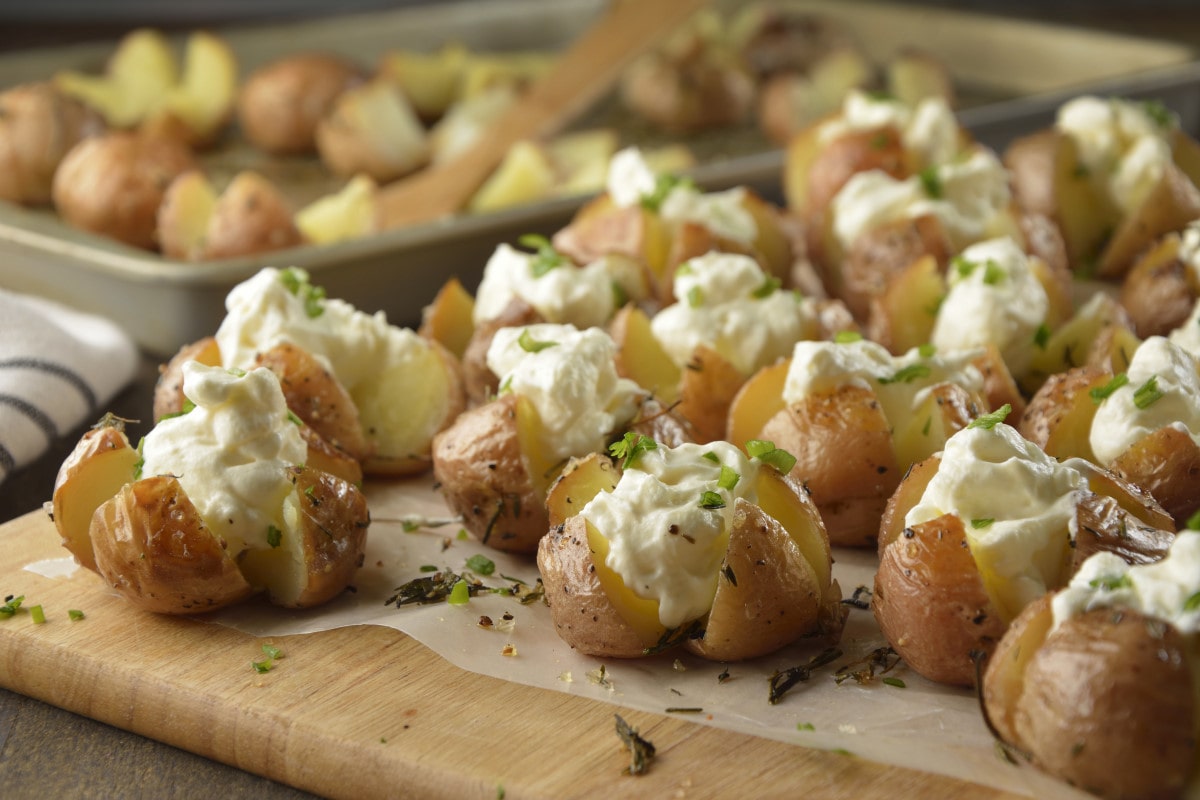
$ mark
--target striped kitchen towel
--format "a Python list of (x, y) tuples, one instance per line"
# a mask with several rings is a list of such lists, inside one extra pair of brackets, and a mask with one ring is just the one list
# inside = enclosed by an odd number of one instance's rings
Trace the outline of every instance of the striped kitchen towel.
[(58, 440), (86, 421), (98, 418), (103, 407), (133, 379), (138, 363), (137, 349), (130, 337), (112, 322), (104, 318), (70, 309), (57, 303), (0, 289), (0, 483), (11, 473), (35, 460)]

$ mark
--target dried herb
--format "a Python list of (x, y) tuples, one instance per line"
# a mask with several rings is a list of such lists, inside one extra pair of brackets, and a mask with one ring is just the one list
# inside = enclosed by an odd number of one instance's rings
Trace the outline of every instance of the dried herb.
[(624, 772), (631, 775), (637, 775), (645, 773), (656, 752), (654, 745), (639, 735), (637, 730), (631, 727), (619, 714), (615, 714), (615, 726), (616, 734), (629, 749), (631, 754), (631, 762)]
[(814, 670), (828, 664), (842, 656), (843, 651), (838, 648), (829, 648), (811, 659), (807, 664), (797, 666), (773, 673), (769, 679), (769, 686), (768, 703), (773, 704), (778, 704), (789, 690), (798, 684), (809, 680)]
[(394, 590), (394, 594), (385, 601), (385, 605), (393, 605), (400, 606), (413, 604), (422, 605), (447, 601), (455, 587), (461, 582), (466, 584), (468, 595), (473, 596), (487, 589), (479, 581), (471, 582), (465, 581), (462, 577), (450, 570), (440, 570), (432, 575), (417, 578), (402, 585)]
[(850, 597), (842, 600), (841, 603), (862, 610), (869, 610), (872, 597), (872, 590), (868, 587), (864, 585), (860, 585), (854, 591)]
[(835, 682), (839, 684), (849, 679), (854, 679), (856, 683), (861, 684), (869, 683), (878, 675), (886, 674), (900, 662), (900, 656), (889, 646), (884, 646), (872, 651), (864, 658), (844, 665), (838, 668), (834, 675)]
[(653, 655), (664, 652), (690, 639), (702, 638), (704, 631), (702, 620), (698, 619), (688, 624), (668, 629), (663, 633), (654, 645), (643, 650), (643, 655)]

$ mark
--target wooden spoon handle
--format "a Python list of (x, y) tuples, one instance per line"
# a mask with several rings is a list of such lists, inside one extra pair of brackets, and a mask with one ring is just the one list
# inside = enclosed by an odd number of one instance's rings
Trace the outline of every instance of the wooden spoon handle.
[(554, 133), (597, 100), (615, 81), (628, 62), (669, 33), (706, 4), (706, 0), (619, 0), (567, 49), (543, 78), (533, 84), (486, 132), (471, 149), (447, 163), (430, 167), (381, 189), (379, 196), (379, 227), (387, 229), (429, 221), (457, 212), (519, 140), (538, 138)]

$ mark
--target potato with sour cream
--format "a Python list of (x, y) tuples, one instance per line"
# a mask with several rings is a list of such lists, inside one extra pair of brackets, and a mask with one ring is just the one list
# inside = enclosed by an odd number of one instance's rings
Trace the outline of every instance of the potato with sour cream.
[(301, 421), (288, 410), (278, 378), (264, 367), (245, 372), (191, 362), (182, 366), (183, 390), (190, 403), (186, 412), (161, 419), (134, 450), (119, 421), (108, 419), (84, 437), (59, 471), (53, 502), (55, 523), (66, 546), (83, 565), (98, 572), (114, 589), (141, 608), (162, 613), (187, 614), (216, 609), (262, 589), (276, 605), (307, 607), (328, 601), (345, 589), (361, 564), (369, 518), (365, 497), (352, 483), (315, 467)]
[(638, 434), (628, 434), (613, 450), (620, 467), (600, 456), (583, 463), (555, 487), (549, 502), (563, 518), (538, 545), (538, 562), (557, 632), (575, 650), (594, 656), (637, 657), (681, 646), (712, 660), (738, 660), (767, 654), (807, 634), (839, 635), (845, 616), (837, 583), (832, 579), (829, 543), (819, 516), (801, 487), (780, 473), (786, 454), (763, 441), (749, 458), (727, 441), (666, 447)]
[(939, 450), (949, 436), (986, 411), (999, 396), (991, 397), (980, 363), (1003, 375), (1004, 363), (988, 356), (987, 351), (962, 351), (945, 355), (928, 345), (894, 357), (881, 345), (849, 335), (832, 342), (799, 342), (789, 361), (766, 368), (746, 382), (730, 407), (728, 429), (733, 440), (770, 439), (798, 457), (791, 476), (809, 487), (833, 543), (844, 546), (873, 546), (887, 500), (910, 465)]
[(1088, 554), (1104, 549), (1133, 562), (1145, 562), (1162, 557), (1172, 538), (1172, 522), (1148, 495), (1076, 458), (1060, 464), (1000, 421), (1000, 413), (981, 418), (948, 439), (942, 452), (915, 466), (890, 499), (879, 530), (880, 565), (876, 575), (872, 609), (887, 640), (914, 670), (934, 681), (971, 686), (975, 680), (975, 654), (988, 654), (1020, 610), (1044, 594), (1063, 585)]
[(1167, 556), (1156, 563), (1133, 565), (1107, 553), (1097, 553), (1084, 562), (1067, 587), (1028, 606), (999, 643), (983, 677), (983, 706), (993, 728), (1009, 750), (1056, 776), (1106, 798), (1179, 798), (1193, 796), (1197, 786), (1197, 730), (1200, 725), (1196, 656), (1200, 584), (1200, 531), (1180, 531)]
[(1080, 96), (1060, 107), (1054, 126), (1014, 141), (1005, 152), (1004, 160), (1012, 175), (1013, 192), (1022, 210), (1046, 215), (1057, 222), (1067, 246), (1073, 270), (1115, 279), (1124, 275), (1142, 251), (1162, 234), (1181, 229), (1200, 214), (1200, 145), (1181, 129), (1177, 116), (1159, 102)]

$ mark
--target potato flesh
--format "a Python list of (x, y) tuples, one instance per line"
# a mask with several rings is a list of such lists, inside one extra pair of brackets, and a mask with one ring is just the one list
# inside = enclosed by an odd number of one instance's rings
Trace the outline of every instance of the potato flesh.
[(552, 528), (562, 525), (571, 517), (575, 516), (601, 491), (611, 492), (619, 479), (619, 473), (609, 458), (596, 452), (578, 461), (571, 462), (563, 473), (555, 482), (548, 493), (546, 503), (549, 522)]
[(458, 279), (451, 277), (441, 288), (431, 303), (423, 309), (422, 322), (419, 330), (420, 334), (439, 342), (457, 358), (462, 359), (475, 330), (473, 318), (475, 302), (473, 296), (466, 290)]
[(788, 357), (758, 371), (741, 386), (730, 405), (727, 426), (727, 440), (743, 449), (747, 441), (758, 438), (768, 420), (784, 408), (783, 391), (791, 361)]
[(54, 521), (64, 545), (84, 567), (95, 571), (97, 567), (89, 530), (95, 510), (120, 490), (123, 485), (134, 479), (139, 456), (123, 432), (123, 426), (103, 425), (86, 433), (60, 468), (55, 485), (52, 504)]
[(630, 379), (668, 405), (678, 400), (682, 375), (681, 371), (654, 337), (647, 314), (636, 306), (630, 305), (619, 310), (611, 324), (611, 334), (617, 346), (615, 360), (618, 374)]

